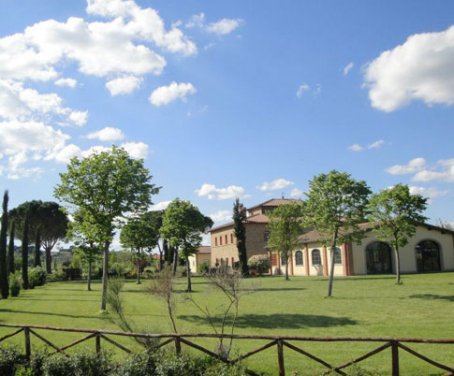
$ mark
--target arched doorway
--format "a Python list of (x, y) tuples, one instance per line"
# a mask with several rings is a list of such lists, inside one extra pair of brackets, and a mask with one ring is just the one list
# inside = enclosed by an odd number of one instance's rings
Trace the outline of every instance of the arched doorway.
[(391, 248), (386, 242), (376, 241), (369, 244), (366, 248), (366, 256), (367, 274), (385, 274), (392, 273), (392, 263)]
[(417, 272), (436, 272), (441, 271), (440, 254), (440, 249), (439, 245), (435, 241), (429, 240), (425, 240), (418, 243), (415, 248), (417, 264)]

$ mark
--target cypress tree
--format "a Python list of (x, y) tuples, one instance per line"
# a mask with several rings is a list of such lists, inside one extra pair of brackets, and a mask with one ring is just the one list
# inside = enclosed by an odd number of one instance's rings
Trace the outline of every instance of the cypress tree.
[(40, 231), (39, 229), (36, 231), (35, 244), (34, 261), (34, 265), (35, 267), (39, 266), (40, 267), (42, 266), (41, 261), (41, 257), (40, 253), (41, 243)]
[(8, 282), (7, 263), (6, 252), (7, 254), (7, 239), (8, 217), (8, 191), (4, 191), (2, 206), (3, 211), (1, 220), (0, 241), (0, 289), (1, 295), (3, 299), (7, 299), (9, 294)]
[(245, 226), (246, 214), (246, 210), (244, 206), (240, 202), (238, 198), (234, 201), (233, 213), (234, 231), (235, 235), (241, 269), (242, 275), (245, 276), (249, 275), (248, 261), (247, 257), (246, 240), (246, 230)]
[(12, 221), (11, 225), (9, 241), (8, 248), (8, 253), (7, 257), (8, 261), (7, 263), (8, 269), (8, 275), (15, 272), (15, 268), (14, 251), (15, 250), (14, 246), (15, 228), (15, 223), (16, 222)]
[(28, 273), (28, 259), (29, 237), (29, 213), (27, 213), (25, 217), (23, 229), (22, 244), (22, 274), (23, 286), (24, 290), (29, 288)]

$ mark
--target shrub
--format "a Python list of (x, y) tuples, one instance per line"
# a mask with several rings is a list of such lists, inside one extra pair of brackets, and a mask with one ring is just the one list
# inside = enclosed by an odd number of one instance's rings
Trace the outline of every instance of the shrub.
[(118, 366), (113, 373), (113, 376), (154, 376), (156, 368), (155, 359), (154, 354), (147, 352), (143, 352), (145, 353), (140, 353), (131, 355)]
[(270, 258), (266, 255), (255, 255), (250, 258), (249, 257), (248, 264), (250, 269), (255, 269), (258, 274), (261, 275), (268, 272), (271, 267)]
[(25, 362), (25, 358), (24, 357), (17, 348), (13, 347), (0, 347), (0, 375), (5, 376), (15, 376), (16, 370), (21, 364)]
[(52, 273), (47, 275), (47, 282), (56, 282), (63, 281), (66, 279), (66, 275), (63, 271), (59, 270), (57, 270)]
[(29, 287), (32, 289), (37, 286), (43, 286), (46, 282), (47, 278), (47, 274), (41, 267), (37, 266), (38, 267), (28, 268)]
[(126, 272), (124, 267), (121, 263), (117, 262), (116, 262), (112, 264), (109, 269), (109, 274), (110, 276), (119, 277), (124, 276)]
[(208, 262), (203, 262), (199, 267), (198, 273), (199, 272), (201, 274), (205, 274), (209, 272), (209, 267)]
[(10, 292), (12, 297), (16, 297), (19, 296), (21, 288), (22, 282), (20, 274), (20, 272), (16, 272), (9, 275), (9, 282)]
[(45, 361), (42, 368), (44, 376), (72, 376), (76, 375), (76, 370), (75, 365), (72, 359), (62, 354), (55, 354), (55, 355), (48, 357)]
[(150, 266), (146, 267), (145, 267), (143, 271), (143, 277), (147, 279), (152, 279), (155, 273), (155, 268)]

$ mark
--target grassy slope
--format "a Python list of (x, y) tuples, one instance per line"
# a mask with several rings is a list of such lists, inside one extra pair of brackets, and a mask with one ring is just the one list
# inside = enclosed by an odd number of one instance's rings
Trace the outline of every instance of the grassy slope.
[[(340, 278), (335, 280), (334, 297), (329, 299), (324, 298), (327, 281), (320, 278), (295, 278), (286, 283), (281, 276), (245, 280), (244, 287), (250, 292), (243, 296), (240, 305), (241, 314), (235, 333), (272, 335), (404, 337), (454, 338), (454, 273), (439, 274), (415, 275), (404, 276), (404, 285), (395, 286), (393, 276), (361, 277)], [(76, 282), (50, 284), (36, 289), (23, 292), (20, 297), (0, 302), (0, 322), (99, 329), (118, 329), (114, 319), (108, 315), (99, 315), (100, 293), (100, 284), (94, 284), (95, 291), (87, 292), (83, 283)], [(138, 287), (132, 282), (126, 283), (123, 296), (128, 317), (136, 323), (138, 329), (145, 329), (152, 332), (171, 332), (163, 303), (149, 296), (145, 291), (146, 282)], [(343, 363), (373, 348), (374, 344), (331, 344), (307, 343), (300, 346), (335, 364)], [(185, 293), (179, 292), (177, 313), (180, 332), (212, 332), (210, 327), (191, 302), (187, 301)], [(220, 312), (219, 308), (224, 302), (220, 294), (207, 287), (206, 281), (195, 277), (193, 298), (201, 304), (209, 306), (212, 312)], [(300, 370), (305, 374), (315, 374), (321, 369), (314, 363), (286, 349), (286, 362), (288, 371)], [(248, 363), (252, 368), (273, 374), (276, 366), (276, 349), (272, 348), (251, 358)], [(402, 355), (401, 367), (407, 374), (416, 375), (439, 374), (436, 370), (410, 356)], [(425, 346), (413, 346), (443, 362), (454, 365), (454, 346)], [(364, 362), (365, 367), (380, 368), (385, 375), (390, 371), (390, 351), (386, 350), (385, 354)], [(64, 344), (82, 336), (56, 333), (49, 333), (45, 336), (59, 344)], [(260, 346), (263, 342), (248, 343), (236, 343), (244, 351)], [(178, 281), (178, 288), (184, 290), (184, 279)], [(128, 346), (135, 346), (129, 341)]]

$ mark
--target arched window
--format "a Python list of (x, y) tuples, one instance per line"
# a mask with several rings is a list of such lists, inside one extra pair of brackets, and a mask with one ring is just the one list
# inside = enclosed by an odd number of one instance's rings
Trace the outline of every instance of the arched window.
[(284, 253), (281, 253), (281, 265), (286, 265), (287, 263), (287, 261)]
[(417, 272), (432, 272), (441, 271), (440, 254), (440, 247), (435, 241), (431, 240), (425, 240), (418, 243), (415, 248), (417, 264)]
[(303, 259), (303, 252), (301, 250), (297, 250), (295, 254), (295, 265), (298, 266), (302, 266), (304, 264)]
[(312, 253), (312, 265), (321, 265), (321, 257), (320, 250), (318, 249), (313, 249), (311, 255)]
[(366, 246), (366, 260), (367, 274), (383, 274), (392, 273), (391, 248), (387, 243), (379, 241), (375, 241)]
[(334, 251), (334, 260), (335, 264), (341, 264), (342, 262), (342, 258), (341, 249), (338, 247), (336, 247)]

